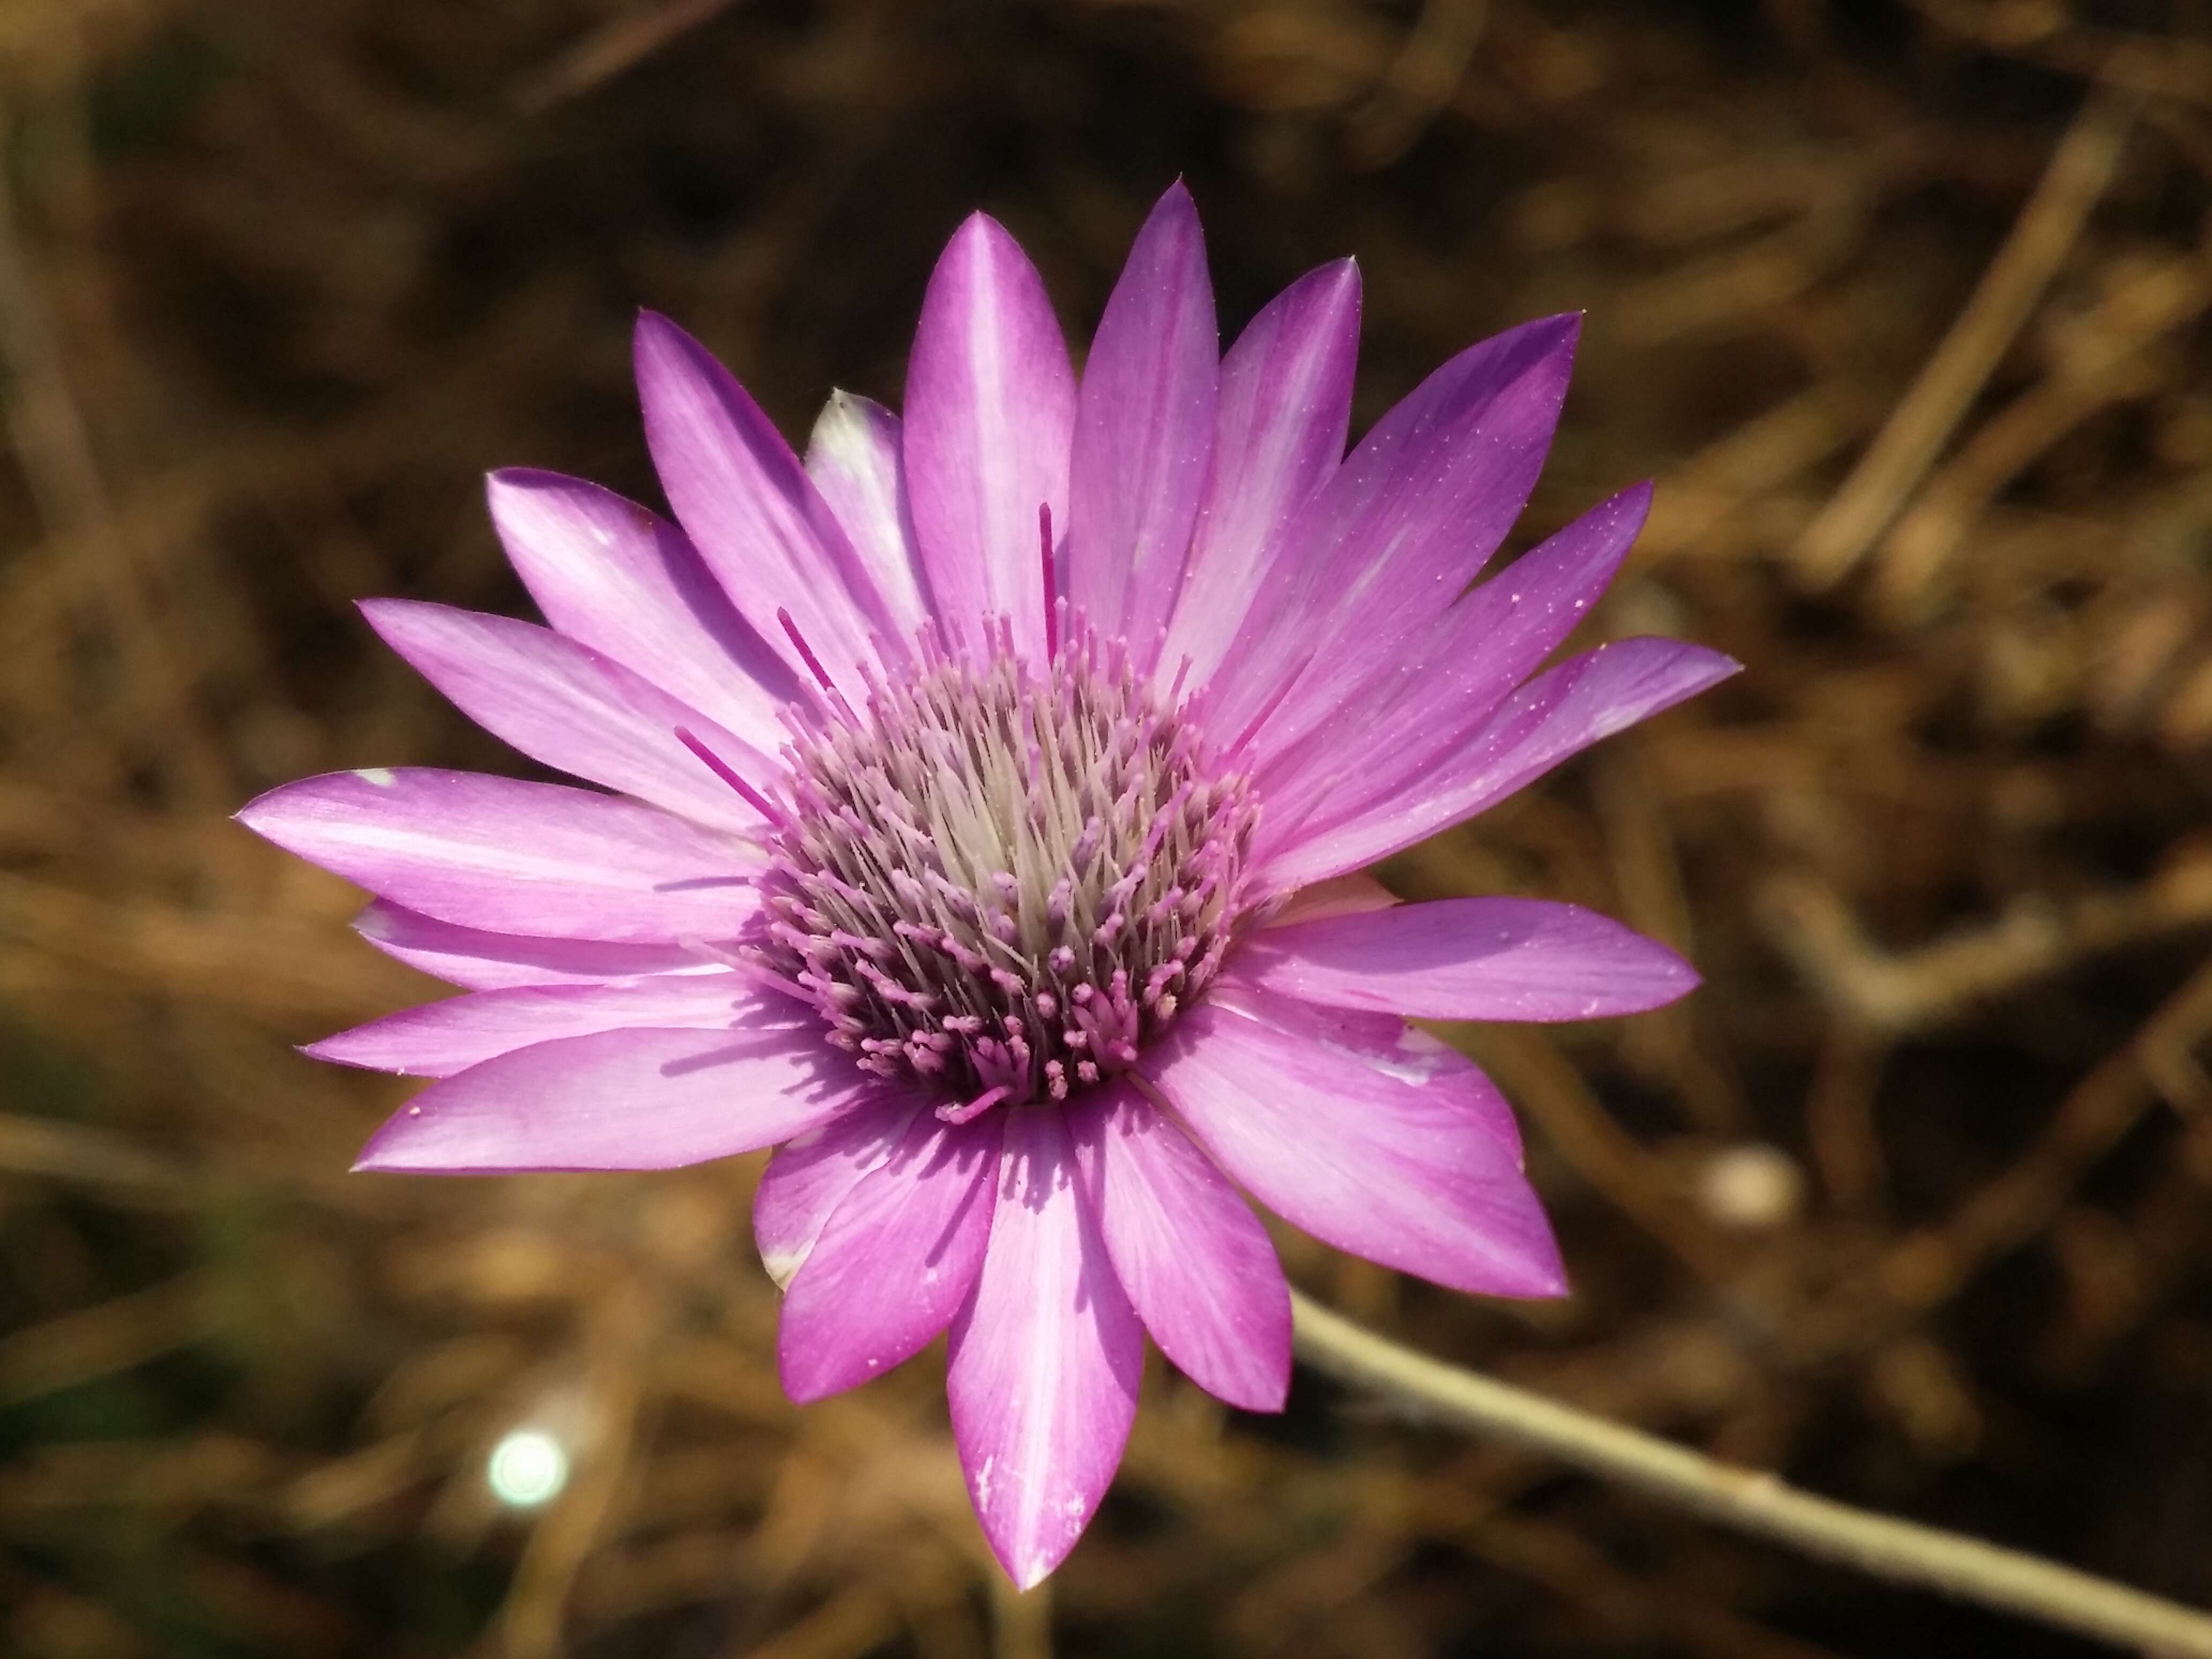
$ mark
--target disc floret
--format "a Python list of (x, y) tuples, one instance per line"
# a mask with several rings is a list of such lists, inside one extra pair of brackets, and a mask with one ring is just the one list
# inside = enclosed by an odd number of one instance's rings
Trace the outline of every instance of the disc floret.
[(805, 992), (830, 1028), (829, 1039), (880, 1077), (923, 1080), (951, 1097), (940, 1114), (958, 1121), (1000, 1103), (1062, 1099), (1130, 1065), (1217, 972), (1241, 915), (1241, 875), (1258, 813), (1244, 777), (1212, 772), (1200, 727), (1157, 698), (1118, 641), (1103, 644), (1079, 624), (1040, 673), (1001, 638), (981, 662), (926, 641), (919, 664), (896, 679), (872, 678), (860, 710), (836, 700), (798, 721), (783, 793), (791, 810), (775, 836), (775, 865), (764, 884), (769, 919), (750, 953), (759, 964)]

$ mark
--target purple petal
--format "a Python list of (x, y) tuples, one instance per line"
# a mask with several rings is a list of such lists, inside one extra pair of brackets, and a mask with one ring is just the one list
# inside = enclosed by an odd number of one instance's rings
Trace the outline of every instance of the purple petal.
[(552, 473), (509, 469), (488, 478), (489, 507), (509, 560), (550, 623), (561, 633), (620, 662), (757, 747), (773, 753), (786, 737), (776, 712), (799, 689), (781, 659), (744, 622), (681, 532), (645, 508), (598, 486)]
[(238, 819), (266, 839), (397, 904), (462, 927), (629, 944), (733, 938), (760, 906), (750, 877), (763, 866), (758, 848), (636, 802), (560, 786), (438, 769), (408, 768), (324, 775), (272, 789), (240, 811)]
[(864, 665), (872, 669), (883, 651), (902, 658), (905, 642), (878, 596), (867, 570), (788, 445), (736, 380), (697, 342), (665, 318), (647, 312), (639, 321), (635, 340), (636, 374), (649, 449), (664, 489), (681, 523), (739, 612), (796, 672), (805, 667), (777, 613), (787, 611), (808, 647), (840, 688), (859, 694)]
[(994, 220), (976, 213), (958, 229), (930, 277), (907, 376), (904, 443), (907, 477), (929, 592), (951, 642), (976, 650), (987, 645), (986, 618), (1010, 615), (1018, 650), (1041, 658), (1044, 637), (1039, 508), (1048, 505), (1058, 538), (1066, 535), (1069, 459), (1078, 396), (1066, 344), (1041, 278), (1012, 237)]
[[(1571, 369), (1578, 319), (1569, 315), (1531, 322), (1468, 349), (1439, 368), (1382, 418), (1304, 508), (1270, 568), (1281, 575), (1262, 592), (1232, 650), (1240, 669), (1214, 705), (1209, 725), (1224, 740), (1234, 739), (1271, 704), (1276, 705), (1253, 750), (1261, 759), (1335, 717), (1367, 681), (1396, 670), (1410, 640), (1457, 596), (1498, 547), (1529, 496), (1552, 438)], [(1276, 703), (1283, 685), (1295, 682), (1286, 701)]]
[(1192, 197), (1179, 180), (1163, 196), (1138, 235), (1102, 317), (1081, 383), (1073, 443), (1066, 592), (1103, 637), (1125, 637), (1146, 666), (1174, 601), (1206, 479), (1214, 434), (1219, 342), (1201, 229)]
[(921, 586), (921, 569), (905, 479), (899, 417), (870, 399), (837, 391), (833, 392), (813, 428), (805, 460), (806, 471), (845, 531), (902, 639), (910, 639), (932, 614)]
[(1341, 1249), (1458, 1290), (1498, 1296), (1546, 1297), (1564, 1293), (1565, 1278), (1548, 1223), (1518, 1164), (1517, 1147), (1499, 1135), (1494, 1121), (1505, 1109), (1478, 1071), (1443, 1064), (1425, 1044), (1410, 1044), (1398, 1063), (1382, 1065), (1362, 1015), (1340, 1026), (1326, 1011), (1225, 981), (1149, 1053), (1146, 1070), (1227, 1174), (1289, 1222)]
[(982, 1273), (951, 1328), (948, 1395), (954, 1434), (976, 1512), (991, 1547), (1018, 1588), (1029, 1589), (1053, 1571), (1079, 1537), (1113, 1477), (1134, 1416), (1142, 1367), (1142, 1328), (1113, 1271), (1094, 1219), (1078, 1194), (1073, 1157), (1058, 1109), (1024, 1106), (1006, 1112), (1006, 1139), (990, 1242)]
[(474, 990), (604, 981), (652, 975), (700, 975), (725, 972), (722, 964), (686, 945), (615, 944), (590, 940), (539, 938), (458, 927), (380, 900), (368, 905), (352, 924), (362, 937), (381, 951), (446, 982)]
[(1714, 651), (1671, 640), (1640, 637), (1610, 644), (1571, 659), (1530, 681), (1477, 731), (1397, 795), (1325, 827), (1301, 825), (1271, 837), (1264, 826), (1254, 855), (1263, 883), (1291, 888), (1370, 864), (1492, 805), (1597, 741), (1685, 700), (1737, 672), (1741, 665)]
[(693, 975), (662, 975), (626, 984), (526, 987), (481, 992), (415, 1007), (310, 1044), (302, 1051), (319, 1060), (428, 1079), (451, 1077), (496, 1055), (549, 1041), (623, 1028), (727, 1029), (805, 1024), (820, 1029), (811, 1012), (788, 998), (761, 991), (745, 976), (726, 971)]
[(1573, 1020), (1641, 1012), (1677, 1000), (1699, 983), (1696, 971), (1673, 951), (1594, 912), (1565, 903), (1492, 896), (1443, 900), (1276, 927), (1255, 934), (1238, 954), (1238, 973), (1251, 983), (1311, 1003), (1427, 1018), (1503, 1021)]
[(1231, 1185), (1184, 1135), (1127, 1084), (1098, 1090), (1068, 1110), (1067, 1124), (1083, 1181), (1115, 1274), (1143, 1322), (1167, 1358), (1203, 1388), (1229, 1403), (1252, 1411), (1280, 1411), (1291, 1375), (1291, 1314), (1287, 1285), (1267, 1232)]
[(1620, 566), (1648, 514), (1652, 493), (1648, 483), (1630, 488), (1579, 518), (1445, 610), (1356, 717), (1320, 726), (1305, 741), (1279, 750), (1263, 781), (1272, 823), (1279, 834), (1322, 810), (1340, 819), (1368, 803), (1381, 803), (1419, 783), (1442, 757), (1456, 747), (1584, 621)]
[(1358, 269), (1348, 259), (1313, 271), (1288, 288), (1253, 319), (1222, 362), (1212, 471), (1156, 674), (1164, 688), (1190, 659), (1185, 686), (1194, 692), (1211, 681), (1266, 581), (1270, 554), (1280, 546), (1291, 517), (1335, 468), (1345, 453), (1357, 356), (1361, 291)]
[(766, 1147), (878, 1098), (882, 1087), (822, 1042), (819, 1027), (748, 1031), (642, 1029), (610, 1030), (544, 1042), (497, 1056), (426, 1089), (386, 1122), (365, 1146), (356, 1169), (420, 1173), (507, 1173), (534, 1170), (665, 1169)]
[(887, 1160), (856, 1182), (830, 1218), (791, 1284), (782, 1307), (778, 1334), (778, 1372), (787, 1395), (805, 1404), (863, 1382), (913, 1356), (945, 1328), (976, 1282), (991, 1232), (1002, 1135), (999, 1114), (958, 1127), (939, 1122), (933, 1114), (917, 1114), (903, 1141)]
[(532, 759), (709, 825), (746, 834), (763, 828), (762, 817), (678, 740), (676, 731), (688, 728), (740, 775), (765, 781), (781, 775), (782, 765), (624, 666), (548, 629), (514, 619), (407, 600), (364, 601), (362, 612), (386, 643), (473, 721)]
[(779, 1146), (763, 1174), (753, 1204), (753, 1224), (764, 1268), (779, 1286), (787, 1288), (838, 1206), (858, 1182), (890, 1157), (924, 1103), (918, 1097), (887, 1094), (881, 1104), (847, 1115)]

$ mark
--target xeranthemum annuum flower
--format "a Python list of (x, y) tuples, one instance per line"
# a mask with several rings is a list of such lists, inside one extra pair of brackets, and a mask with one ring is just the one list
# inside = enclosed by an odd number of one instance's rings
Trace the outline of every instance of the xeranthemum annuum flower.
[(983, 1530), (1018, 1584), (1042, 1579), (1079, 1537), (1118, 1464), (1137, 1401), (1144, 1332), (1200, 1386), (1244, 1409), (1279, 1409), (1291, 1370), (1289, 1293), (1269, 1240), (1241, 1192), (1330, 1244), (1466, 1292), (1557, 1296), (1565, 1280), (1505, 1103), (1479, 1069), (1403, 1019), (1564, 1020), (1649, 1010), (1697, 982), (1673, 952), (1577, 907), (1503, 896), (1401, 905), (1357, 871), (1494, 803), (1590, 744), (1717, 682), (1735, 665), (1695, 645), (1632, 638), (1540, 668), (1607, 585), (1646, 514), (1648, 486), (1626, 490), (1471, 589), (1531, 493), (1569, 379), (1576, 319), (1533, 321), (1455, 356), (1346, 453), (1359, 287), (1349, 261), (1315, 270), (1267, 306), (1223, 356), (1194, 205), (1178, 184), (1152, 214), (1109, 299), (1079, 383), (1039, 276), (1003, 228), (978, 214), (956, 234), (928, 284), (899, 417), (860, 398), (834, 394), (800, 461), (729, 374), (665, 319), (641, 321), (635, 361), (648, 444), (677, 524), (582, 482), (526, 471), (494, 475), (489, 505), (508, 555), (551, 627), (398, 600), (368, 604), (370, 623), (466, 714), (528, 756), (614, 793), (417, 768), (335, 774), (277, 788), (240, 814), (255, 831), (370, 890), (364, 935), (467, 993), (334, 1036), (311, 1054), (437, 1081), (376, 1133), (359, 1167), (424, 1173), (665, 1168), (774, 1146), (754, 1212), (762, 1256), (781, 1285), (780, 1375), (802, 1402), (861, 1383), (950, 1330), (951, 1422)]

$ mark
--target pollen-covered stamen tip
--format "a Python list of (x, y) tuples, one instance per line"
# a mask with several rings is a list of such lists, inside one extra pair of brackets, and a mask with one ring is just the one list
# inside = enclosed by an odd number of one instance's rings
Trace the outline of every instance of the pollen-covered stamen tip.
[(1127, 1067), (1208, 984), (1245, 909), (1241, 872), (1257, 813), (1243, 778), (1216, 775), (1196, 729), (1158, 703), (1125, 653), (1104, 645), (1079, 621), (1056, 633), (1042, 673), (1005, 632), (988, 657), (946, 656), (872, 684), (861, 713), (847, 721), (796, 724), (784, 793), (794, 805), (761, 886), (766, 903), (755, 945), (764, 964), (805, 990), (854, 1063), (880, 1076), (921, 1082), (938, 1093), (947, 1121), (965, 1121), (1001, 1104), (1061, 1100)]

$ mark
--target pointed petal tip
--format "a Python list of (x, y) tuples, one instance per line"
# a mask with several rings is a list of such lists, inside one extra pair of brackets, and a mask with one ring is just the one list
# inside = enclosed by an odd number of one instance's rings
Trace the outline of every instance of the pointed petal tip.
[(816, 1365), (805, 1362), (779, 1342), (776, 1356), (777, 1375), (780, 1387), (794, 1406), (809, 1406), (860, 1385), (854, 1382), (837, 1380)]
[(411, 1074), (403, 1067), (364, 1058), (346, 1041), (354, 1032), (342, 1031), (312, 1042), (294, 1045), (295, 1051), (302, 1056), (319, 1062), (405, 1077)]
[(386, 1144), (386, 1131), (380, 1130), (364, 1147), (349, 1168), (349, 1173), (427, 1176), (487, 1174), (502, 1173), (498, 1170), (481, 1170), (433, 1160), (412, 1160)]
[(1513, 1300), (1555, 1300), (1571, 1295), (1571, 1285), (1553, 1229), (1539, 1206), (1535, 1236), (1523, 1239), (1516, 1260), (1502, 1261), (1495, 1283), (1481, 1286), (1478, 1293)]
[(1701, 974), (1685, 960), (1678, 988), (1662, 1006), (1670, 1006), (1702, 988), (1705, 981)]
[(1000, 1556), (1001, 1564), (1006, 1567), (1018, 1591), (1025, 1593), (1033, 1589), (1050, 1575), (1065, 1556), (1064, 1551), (1060, 1556), (1047, 1559), (1040, 1556), (1027, 1561), (1018, 1567), (1006, 1562), (1004, 1555)]
[(278, 812), (280, 799), (296, 787), (296, 781), (276, 786), (260, 793), (235, 810), (230, 816), (232, 821), (267, 840), (276, 841), (267, 827)]
[(988, 212), (977, 208), (963, 219), (947, 242), (945, 254), (949, 255), (957, 248), (965, 248), (980, 239), (987, 242), (994, 240), (1012, 245), (1016, 240), (1002, 222)]
[(1668, 639), (1668, 642), (1680, 647), (1683, 653), (1681, 660), (1696, 665), (1692, 678), (1697, 681), (1696, 691), (1685, 694), (1685, 697), (1711, 688), (1746, 671), (1744, 663), (1722, 652), (1692, 642)]
[[(404, 1106), (372, 1135), (349, 1168), (349, 1173), (373, 1173), (422, 1176), (478, 1176), (544, 1172), (534, 1169), (520, 1169), (514, 1164), (480, 1164), (467, 1157), (442, 1156), (440, 1138), (409, 1133), (432, 1123), (430, 1118), (414, 1115), (415, 1109)], [(578, 1166), (547, 1165), (546, 1170)]]
[(364, 1146), (349, 1167), (349, 1173), (384, 1173), (404, 1172), (406, 1166), (391, 1160), (386, 1151), (380, 1145), (384, 1139), (384, 1131), (380, 1130)]
[[(1036, 1589), (1064, 1562), (1085, 1529), (1080, 1528), (1072, 1535), (1000, 1536), (1000, 1529), (977, 1506), (978, 1517), (988, 1547), (1018, 1592), (1026, 1593)], [(970, 1474), (969, 1483), (972, 1496), (975, 1483)]]
[(685, 382), (691, 374), (727, 375), (728, 371), (692, 334), (664, 313), (641, 307), (633, 325), (632, 371), (650, 429), (656, 404), (655, 393)]
[(421, 1132), (428, 1122), (418, 1104), (403, 1104), (371, 1134), (349, 1167), (349, 1173), (434, 1174), (471, 1173), (467, 1168), (426, 1155), (426, 1139), (431, 1147), (436, 1145), (435, 1136), (425, 1137)]
[(1233, 1408), (1257, 1414), (1280, 1414), (1286, 1407), (1292, 1368), (1286, 1351), (1279, 1377), (1272, 1378), (1265, 1390), (1256, 1389), (1241, 1397), (1216, 1395)]
[(667, 315), (656, 310), (641, 307), (635, 318), (633, 331), (633, 359), (641, 365), (652, 356), (676, 353), (709, 355), (694, 335)]
[(388, 596), (372, 596), (354, 599), (354, 607), (363, 621), (389, 645), (393, 643), (390, 635), (393, 629), (404, 627), (409, 617), (441, 607), (422, 601), (416, 601)]
[(1184, 175), (1178, 173), (1157, 200), (1153, 211), (1157, 212), (1172, 204), (1179, 210), (1187, 210), (1194, 217), (1197, 206)]
[(511, 465), (488, 470), (483, 475), (487, 498), (495, 511), (498, 501), (514, 495), (579, 482), (551, 470), (527, 465)]
[(1534, 1287), (1523, 1294), (1529, 1299), (1559, 1299), (1572, 1295), (1572, 1285), (1563, 1262), (1555, 1261), (1551, 1267), (1534, 1279)]
[(1524, 342), (1539, 346), (1547, 356), (1565, 357), (1570, 366), (1578, 346), (1586, 312), (1577, 310), (1540, 316), (1502, 331), (1503, 335), (1516, 336)]
[(422, 1123), (418, 1108), (403, 1106), (372, 1134), (351, 1164), (349, 1173), (430, 1173), (437, 1171), (426, 1168), (423, 1160), (408, 1156), (409, 1125)]
[(805, 1260), (805, 1252), (787, 1250), (769, 1251), (764, 1249), (760, 1252), (761, 1266), (780, 1292), (787, 1291), (791, 1283)]

